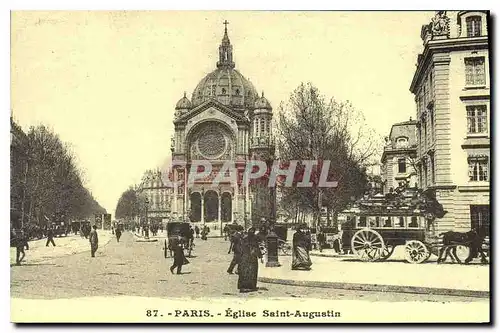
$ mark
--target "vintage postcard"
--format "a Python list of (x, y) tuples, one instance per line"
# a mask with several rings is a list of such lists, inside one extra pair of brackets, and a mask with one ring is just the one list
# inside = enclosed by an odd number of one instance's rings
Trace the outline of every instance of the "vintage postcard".
[(488, 10), (441, 10), (433, 11), (11, 11), (10, 272), (11, 321), (15, 323), (412, 323), (490, 323), (490, 225), (491, 133), (490, 14)]

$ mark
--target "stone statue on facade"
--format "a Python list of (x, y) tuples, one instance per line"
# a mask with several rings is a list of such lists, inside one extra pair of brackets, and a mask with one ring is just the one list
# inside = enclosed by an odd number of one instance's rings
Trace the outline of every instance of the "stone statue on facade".
[(431, 20), (432, 32), (433, 35), (436, 36), (444, 35), (448, 35), (449, 31), (449, 19), (446, 15), (446, 11), (438, 11), (435, 17)]

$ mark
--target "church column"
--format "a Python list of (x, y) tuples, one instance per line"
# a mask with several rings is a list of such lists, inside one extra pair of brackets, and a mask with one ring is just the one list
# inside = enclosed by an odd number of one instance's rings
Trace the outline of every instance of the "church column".
[(218, 220), (220, 227), (220, 235), (223, 236), (221, 214), (221, 202), (222, 200), (221, 195), (221, 191), (219, 188), (218, 195)]
[(234, 213), (238, 213), (240, 212), (239, 207), (239, 202), (238, 198), (239, 194), (238, 184), (236, 183), (233, 188), (233, 192), (234, 194), (232, 197), (232, 207), (231, 222), (234, 222)]
[(201, 221), (203, 225), (205, 224), (204, 215), (204, 208), (205, 202), (204, 204), (205, 199), (204, 194), (204, 190), (202, 189), (200, 193), (201, 195)]

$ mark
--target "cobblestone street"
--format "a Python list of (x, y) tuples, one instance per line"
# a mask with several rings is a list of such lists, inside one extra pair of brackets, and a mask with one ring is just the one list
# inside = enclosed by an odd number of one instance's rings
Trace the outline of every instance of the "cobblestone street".
[(99, 296), (134, 296), (168, 298), (172, 297), (215, 298), (235, 297), (242, 298), (280, 298), (284, 297), (301, 298), (319, 298), (341, 300), (368, 300), (389, 302), (396, 301), (461, 302), (488, 302), (488, 300), (476, 298), (359, 291), (291, 286), (275, 284), (259, 283), (260, 290), (256, 293), (240, 294), (236, 287), (238, 275), (228, 275), (226, 271), (231, 257), (227, 252), (229, 244), (222, 239), (196, 240), (192, 258), (189, 265), (183, 267), (183, 275), (172, 275), (168, 269), (173, 259), (163, 257), (163, 240), (147, 243), (137, 241), (131, 233), (125, 233), (118, 244), (113, 238), (107, 245), (100, 247), (95, 258), (91, 258), (88, 251), (37, 263), (30, 263), (28, 250), (27, 255), (28, 261), (23, 266), (11, 266), (11, 294), (12, 298), (33, 299), (54, 299)]

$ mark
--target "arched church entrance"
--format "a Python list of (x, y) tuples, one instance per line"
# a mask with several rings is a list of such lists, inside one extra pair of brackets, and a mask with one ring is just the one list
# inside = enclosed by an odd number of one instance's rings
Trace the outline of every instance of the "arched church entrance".
[(202, 201), (201, 194), (198, 192), (193, 192), (190, 197), (191, 207), (190, 206), (191, 214), (191, 222), (200, 222), (201, 220), (201, 210), (202, 204), (201, 199)]
[(221, 218), (222, 222), (230, 222), (232, 219), (232, 198), (230, 193), (226, 192), (222, 194), (221, 199)]
[(210, 190), (205, 193), (204, 198), (204, 216), (205, 222), (210, 222), (217, 221), (218, 219), (219, 200), (218, 195), (215, 191), (211, 190)]

